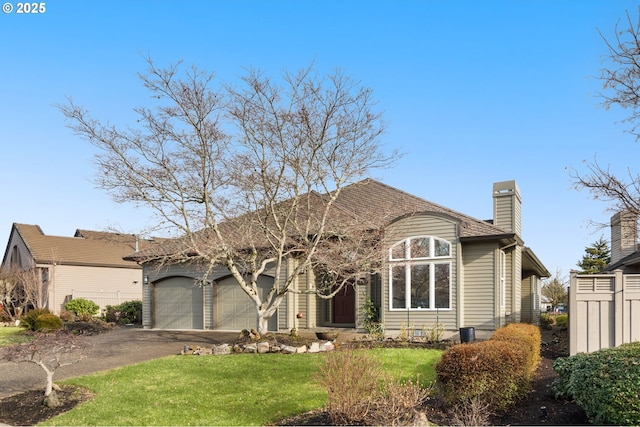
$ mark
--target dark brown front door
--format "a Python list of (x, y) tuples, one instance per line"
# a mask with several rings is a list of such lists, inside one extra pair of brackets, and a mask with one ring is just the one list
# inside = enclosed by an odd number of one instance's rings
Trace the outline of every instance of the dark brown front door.
[(345, 285), (333, 298), (333, 323), (347, 324), (351, 324), (355, 323), (355, 291), (352, 285)]

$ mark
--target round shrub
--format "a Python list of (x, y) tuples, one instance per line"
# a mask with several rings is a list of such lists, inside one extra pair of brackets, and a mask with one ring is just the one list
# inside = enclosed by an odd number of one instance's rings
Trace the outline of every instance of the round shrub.
[(591, 423), (598, 425), (604, 424), (625, 425), (640, 425), (640, 341), (613, 348), (600, 350), (588, 355), (581, 355), (573, 356), (574, 360), (569, 381), (565, 388), (585, 411)]
[(527, 357), (526, 366), (528, 371), (529, 379), (531, 379), (535, 373), (541, 360), (540, 347), (541, 349), (541, 334), (539, 328), (531, 324), (519, 323), (512, 323), (495, 331), (491, 339), (495, 340), (512, 342), (524, 348)]
[(79, 317), (89, 317), (98, 314), (99, 310), (99, 305), (92, 301), (82, 298), (76, 298), (71, 300), (65, 304), (65, 309), (69, 310)]
[(20, 326), (30, 330), (34, 331), (38, 330), (36, 319), (40, 316), (46, 314), (51, 314), (50, 310), (46, 308), (36, 308), (30, 310), (26, 313), (20, 318)]
[(104, 320), (111, 323), (127, 324), (138, 323), (142, 323), (142, 301), (136, 300), (124, 302), (116, 306), (107, 305), (104, 314)]
[(119, 316), (118, 323), (124, 324), (133, 323), (142, 323), (142, 301), (138, 300), (134, 300), (121, 303), (116, 308), (119, 312)]
[(513, 342), (492, 340), (468, 344), (459, 344), (448, 349), (442, 356), (436, 367), (437, 377), (441, 395), (447, 404), (451, 405), (466, 404), (475, 399), (483, 404), (489, 405), (490, 410), (504, 410), (527, 392), (529, 386), (527, 369), (525, 367), (527, 357), (522, 347)]
[(568, 315), (564, 314), (560, 315), (558, 315), (555, 320), (558, 327), (566, 328), (568, 325)]
[(61, 329), (63, 325), (63, 323), (60, 317), (52, 313), (46, 313), (48, 314), (43, 314), (37, 317), (35, 321), (35, 326), (37, 331), (49, 332)]

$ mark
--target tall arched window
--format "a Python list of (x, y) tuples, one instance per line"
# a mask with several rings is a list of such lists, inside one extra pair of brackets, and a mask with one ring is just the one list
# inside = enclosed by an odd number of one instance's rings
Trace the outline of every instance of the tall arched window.
[(415, 236), (396, 242), (389, 250), (389, 257), (390, 269), (389, 273), (390, 293), (390, 310), (396, 310), (451, 309), (451, 276), (452, 254), (450, 242), (431, 236)]

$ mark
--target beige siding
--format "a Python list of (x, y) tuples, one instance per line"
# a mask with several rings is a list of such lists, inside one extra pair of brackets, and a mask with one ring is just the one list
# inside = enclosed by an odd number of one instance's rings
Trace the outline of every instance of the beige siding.
[(522, 288), (521, 282), (522, 272), (522, 246), (516, 246), (513, 251), (511, 259), (512, 263), (511, 269), (512, 271), (512, 280), (508, 282), (508, 283), (511, 288), (511, 293), (512, 297), (510, 302), (511, 304), (511, 316), (508, 320), (512, 322), (521, 322)]
[[(446, 217), (433, 214), (425, 214), (403, 219), (394, 223), (387, 228), (385, 239), (385, 248), (389, 248), (393, 244), (403, 239), (414, 236), (432, 236), (449, 241), (452, 247), (451, 268), (451, 308), (435, 310), (391, 310), (389, 303), (389, 264), (385, 262), (381, 275), (382, 283), (382, 322), (387, 330), (392, 334), (398, 331), (404, 326), (411, 325), (418, 329), (431, 326), (437, 321), (444, 323), (446, 329), (453, 330), (457, 328), (457, 305), (458, 293), (457, 260), (458, 236), (457, 223)], [(384, 259), (388, 260), (388, 250), (384, 250)]]
[(125, 301), (142, 299), (142, 271), (138, 269), (59, 265), (54, 267), (49, 286), (50, 298), (49, 304), (51, 309), (58, 314), (62, 308), (66, 299), (72, 297), (89, 299), (98, 304), (103, 309), (108, 305), (116, 305)]
[(522, 279), (522, 294), (521, 317), (521, 321), (531, 323), (535, 323), (534, 304), (534, 282), (535, 278), (533, 276), (529, 276)]
[(497, 316), (496, 307), (499, 302), (499, 277), (495, 276), (499, 273), (497, 267), (498, 248), (497, 243), (486, 243), (468, 244), (463, 247), (464, 281), (464, 322), (463, 326), (472, 326), (478, 329), (485, 329), (490, 330), (495, 329)]

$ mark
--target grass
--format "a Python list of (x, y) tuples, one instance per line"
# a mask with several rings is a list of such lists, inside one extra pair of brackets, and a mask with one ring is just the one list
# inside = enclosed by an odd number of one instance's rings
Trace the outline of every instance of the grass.
[(0, 327), (0, 347), (5, 346), (16, 344), (24, 343), (29, 341), (33, 338), (24, 334), (25, 329), (20, 327)]
[[(324, 354), (285, 355), (277, 354), (259, 355), (257, 354), (217, 356), (173, 356), (60, 382), (88, 388), (95, 394), (93, 399), (80, 405), (69, 412), (49, 420), (46, 425), (268, 425), (288, 417), (323, 407), (327, 398), (326, 392), (313, 379)], [(441, 351), (405, 349), (377, 349), (372, 352), (390, 373), (401, 379), (414, 379), (419, 375), (421, 383), (435, 377), (433, 366), (440, 356)]]

